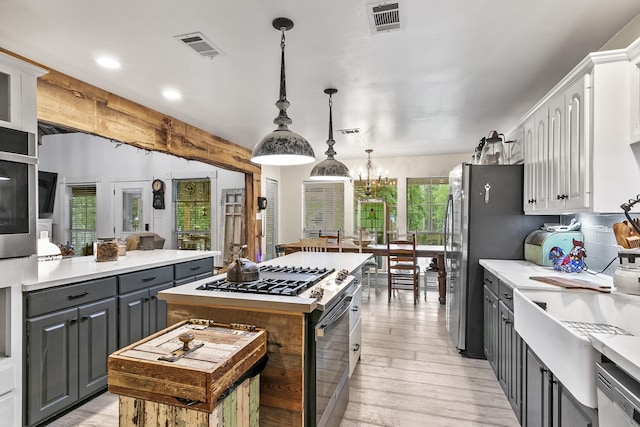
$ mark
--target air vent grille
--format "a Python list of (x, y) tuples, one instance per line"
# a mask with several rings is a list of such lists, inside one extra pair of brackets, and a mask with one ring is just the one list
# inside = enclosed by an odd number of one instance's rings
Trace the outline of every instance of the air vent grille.
[(377, 3), (367, 4), (369, 19), (372, 33), (374, 34), (402, 29), (401, 15), (400, 13), (399, 2), (384, 2), (382, 3)]
[(341, 129), (337, 130), (337, 132), (343, 135), (358, 134), (360, 133), (360, 129), (358, 128), (352, 128), (350, 129)]
[(186, 45), (190, 47), (202, 57), (213, 58), (222, 54), (222, 51), (218, 48), (205, 37), (202, 33), (197, 32), (176, 36), (174, 37), (181, 41)]

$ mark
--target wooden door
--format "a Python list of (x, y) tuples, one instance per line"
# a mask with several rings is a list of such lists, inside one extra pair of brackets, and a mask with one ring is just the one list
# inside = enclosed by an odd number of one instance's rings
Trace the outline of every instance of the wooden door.
[(228, 189), (223, 191), (224, 233), (224, 242), (223, 261), (226, 266), (239, 256), (241, 246), (246, 243), (244, 240), (245, 216), (244, 207), (245, 193), (245, 189)]

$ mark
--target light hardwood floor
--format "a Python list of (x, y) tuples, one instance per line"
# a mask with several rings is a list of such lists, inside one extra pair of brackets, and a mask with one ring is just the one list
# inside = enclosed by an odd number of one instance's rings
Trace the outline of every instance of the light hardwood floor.
[[(459, 356), (448, 335), (445, 323), (446, 306), (438, 304), (436, 291), (428, 291), (428, 301), (413, 305), (411, 291), (399, 291), (388, 305), (386, 290), (381, 289), (377, 296), (373, 291), (368, 299), (366, 288), (363, 297), (363, 315), (362, 322), (363, 344), (362, 357), (350, 381), (350, 401), (340, 427), (365, 426), (421, 427), (426, 426), (519, 426), (518, 422), (487, 361), (464, 358)], [(118, 396), (106, 393), (50, 424), (56, 427), (72, 426), (105, 427), (118, 425)]]

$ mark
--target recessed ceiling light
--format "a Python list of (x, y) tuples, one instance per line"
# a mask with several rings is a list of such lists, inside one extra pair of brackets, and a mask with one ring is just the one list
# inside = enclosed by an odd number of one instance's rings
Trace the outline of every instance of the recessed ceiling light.
[(98, 64), (106, 68), (115, 69), (116, 69), (120, 68), (120, 64), (116, 59), (108, 57), (98, 57), (96, 61)]
[(177, 91), (172, 89), (166, 89), (168, 90), (164, 90), (163, 93), (162, 93), (165, 98), (172, 100), (176, 100), (181, 99), (182, 95)]

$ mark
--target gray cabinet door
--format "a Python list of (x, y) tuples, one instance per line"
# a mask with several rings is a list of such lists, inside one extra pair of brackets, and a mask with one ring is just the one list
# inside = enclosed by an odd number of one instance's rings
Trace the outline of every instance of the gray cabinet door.
[(555, 425), (562, 427), (592, 427), (597, 424), (597, 411), (580, 404), (559, 382), (558, 387), (559, 399), (558, 397), (559, 407), (559, 423)]
[(529, 427), (551, 427), (551, 420), (552, 416), (551, 409), (551, 388), (550, 373), (546, 367), (535, 355), (530, 349), (527, 349), (526, 356), (526, 398), (525, 419), (522, 425)]
[(499, 329), (498, 338), (498, 380), (505, 394), (509, 395), (509, 388), (511, 369), (512, 336), (511, 332), (513, 328), (512, 321), (512, 316), (504, 303), (500, 300), (498, 310), (498, 325)]
[(28, 398), (27, 424), (32, 425), (52, 415), (77, 401), (79, 396), (78, 387), (78, 312), (77, 308), (72, 308), (27, 320), (27, 349), (28, 353), (27, 386), (26, 394)]
[(150, 302), (149, 291), (144, 289), (119, 296), (119, 313), (120, 317), (119, 330), (119, 348), (124, 347), (145, 337), (150, 334), (150, 315), (149, 311), (151, 306)]
[(115, 298), (104, 300), (79, 307), (79, 395), (81, 399), (106, 387), (107, 383), (107, 363), (108, 355), (117, 349), (117, 307)]
[(498, 341), (499, 325), (498, 298), (487, 286), (484, 286), (484, 343), (485, 355), (496, 376), (498, 373), (498, 359), (497, 361), (499, 340)]
[(513, 312), (509, 311), (510, 321), (511, 319), (510, 328), (511, 341), (510, 362), (510, 369), (508, 389), (508, 398), (519, 422), (522, 423), (523, 377), (524, 355), (523, 357), (524, 342), (513, 326)]

